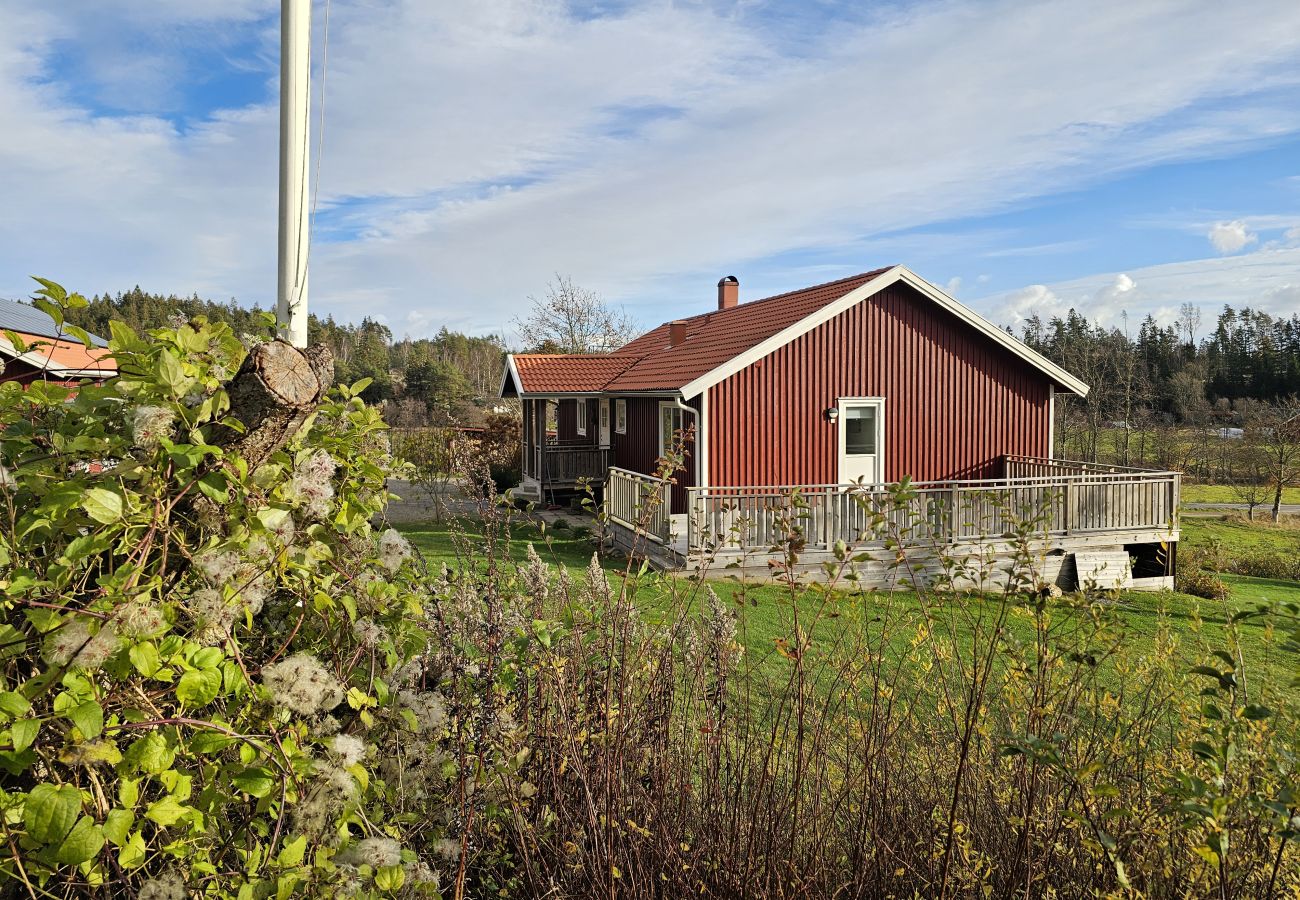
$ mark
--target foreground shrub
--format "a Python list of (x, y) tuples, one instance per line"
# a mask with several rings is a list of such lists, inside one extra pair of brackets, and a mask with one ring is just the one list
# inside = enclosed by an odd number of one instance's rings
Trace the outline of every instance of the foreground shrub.
[[(800, 584), (799, 498), (791, 497), (777, 609), (754, 607), (744, 585), (721, 588), (658, 577), (630, 565), (615, 580), (594, 560), (582, 579), (551, 568), (532, 549), (509, 584), (506, 619), (528, 655), (503, 708), (528, 734), (514, 795), (488, 800), (473, 836), (469, 885), (521, 896), (747, 897), (1184, 896), (1282, 897), (1299, 889), (1295, 687), (1246, 672), (1238, 629), (1252, 617), (1265, 616), (1274, 628), (1293, 627), (1295, 610), (1226, 611), (1224, 641), (1188, 648), (1156, 596), (1155, 635), (1139, 651), (1112, 597), (1037, 592), (1031, 520), (1022, 527), (1017, 574), (934, 547), (927, 561), (947, 574), (949, 589), (902, 594), (852, 590), (855, 549), (841, 546), (827, 574), (843, 591)], [(903, 485), (894, 508), (873, 516), (874, 536), (889, 541), (911, 499)], [(752, 641), (757, 616), (781, 622), (770, 647)], [(908, 572), (926, 560), (898, 553), (897, 584), (913, 588)], [(450, 580), (488, 590), (484, 576), (468, 565)], [(484, 527), (489, 543), (500, 543), (505, 524), (490, 515)], [(560, 623), (543, 616), (546, 608), (563, 612)]]
[[(268, 344), (249, 352), (226, 326), (199, 319), (141, 337), (114, 323), (110, 346), (122, 375), (104, 386), (0, 385), (0, 632), (0, 799), (6, 825), (0, 872), (6, 895), (59, 896), (96, 892), (112, 897), (432, 895), (458, 878), (457, 798), (490, 781), (497, 769), (483, 756), (474, 767), (450, 756), (448, 734), (458, 695), (479, 697), (467, 719), (481, 736), (494, 732), (487, 714), (500, 662), (477, 675), (437, 665), (426, 649), (446, 632), (439, 603), (408, 544), (395, 532), (375, 533), (370, 520), (385, 505), (386, 442), (379, 416), (357, 398), (365, 383), (339, 389), (312, 410), (276, 410), (252, 366), (292, 359), (297, 350)], [(61, 323), (63, 310), (86, 302), (47, 281), (40, 302)], [(248, 422), (232, 415), (250, 397), (264, 404)]]
[(1217, 573), (1225, 567), (1221, 554), (1213, 548), (1206, 550), (1189, 546), (1179, 548), (1176, 560), (1175, 583), (1175, 591), (1203, 598), (1221, 601), (1227, 598), (1229, 591), (1228, 586)]

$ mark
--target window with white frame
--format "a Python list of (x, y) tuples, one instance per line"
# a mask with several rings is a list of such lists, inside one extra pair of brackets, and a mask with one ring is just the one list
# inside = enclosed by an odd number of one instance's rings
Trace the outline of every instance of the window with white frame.
[(615, 408), (614, 417), (614, 431), (620, 434), (626, 434), (627, 420), (627, 401), (624, 399), (618, 399), (614, 401)]
[(578, 436), (586, 436), (587, 432), (587, 401), (583, 399), (574, 400), (575, 406), (576, 432)]
[(660, 406), (659, 427), (659, 458), (667, 458), (674, 449), (677, 434), (683, 429), (683, 410), (673, 402), (661, 402)]
[(610, 413), (608, 402), (600, 402), (600, 428), (603, 433), (607, 433), (610, 425), (609, 419)]

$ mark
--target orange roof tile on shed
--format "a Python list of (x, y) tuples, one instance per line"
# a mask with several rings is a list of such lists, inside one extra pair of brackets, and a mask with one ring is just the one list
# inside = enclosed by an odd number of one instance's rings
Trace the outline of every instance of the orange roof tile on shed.
[(96, 347), (88, 348), (80, 341), (65, 339), (55, 339), (32, 333), (14, 331), (27, 347), (26, 353), (19, 353), (9, 340), (0, 335), (0, 355), (16, 358), (57, 375), (72, 374), (99, 377), (110, 377), (117, 374), (117, 366), (107, 349)]

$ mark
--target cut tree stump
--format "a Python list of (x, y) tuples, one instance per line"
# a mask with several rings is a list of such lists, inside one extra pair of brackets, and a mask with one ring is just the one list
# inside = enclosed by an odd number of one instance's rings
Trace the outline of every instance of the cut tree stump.
[(320, 344), (301, 350), (282, 340), (275, 340), (252, 347), (239, 371), (227, 386), (231, 406), (229, 414), (245, 426), (242, 433), (235, 429), (223, 429), (216, 439), (216, 444), (243, 456), (252, 472), (292, 439), (321, 401), (333, 382), (333, 355), (326, 345)]

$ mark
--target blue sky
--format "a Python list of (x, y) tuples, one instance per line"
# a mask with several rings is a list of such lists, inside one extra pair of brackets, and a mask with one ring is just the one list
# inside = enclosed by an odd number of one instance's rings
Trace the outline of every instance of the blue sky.
[[(596, 290), (647, 324), (710, 308), (718, 276), (736, 273), (745, 300), (900, 261), (1001, 324), (1076, 307), (1111, 325), (1153, 314), (1171, 320), (1181, 303), (1255, 305), (1283, 314), (1300, 309), (1300, 4), (1267, 0), (1229, 4), (1163, 0), (1036, 3), (622, 2), (595, 5), (529, 0), (331, 0), (324, 146), (312, 271), (312, 307), (347, 321), (372, 314), (412, 337), (448, 328), (501, 332), (557, 272)], [(90, 293), (132, 287), (270, 304), (274, 285), (278, 4), (272, 0), (71, 0), (58, 4), (0, 0), (0, 197), (0, 296), (22, 296), (33, 273)], [(325, 2), (316, 2), (318, 89)]]

